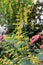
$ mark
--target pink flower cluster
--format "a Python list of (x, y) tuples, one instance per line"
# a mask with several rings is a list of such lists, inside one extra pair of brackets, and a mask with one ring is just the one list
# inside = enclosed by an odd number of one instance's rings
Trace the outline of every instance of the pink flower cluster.
[[(40, 39), (43, 39), (43, 34), (42, 36), (43, 33), (40, 34), (42, 35), (37, 35), (33, 36), (30, 42), (30, 46), (31, 45), (35, 43)], [(43, 44), (39, 47), (42, 49), (43, 49)]]
[(30, 45), (34, 43), (39, 39), (39, 35), (34, 35), (36, 36), (33, 36), (30, 42)]
[(43, 49), (43, 43), (41, 46), (40, 44), (40, 49)]
[(0, 41), (2, 41), (4, 37), (3, 36), (2, 34), (0, 37)]

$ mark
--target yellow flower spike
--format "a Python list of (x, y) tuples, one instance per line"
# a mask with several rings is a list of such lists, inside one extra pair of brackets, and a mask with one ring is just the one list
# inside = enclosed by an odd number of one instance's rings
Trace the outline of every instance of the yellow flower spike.
[(23, 50), (26, 48), (22, 47), (22, 51)]
[(4, 0), (4, 3), (7, 3), (8, 1), (9, 0)]
[(16, 60), (19, 58), (17, 57), (15, 58), (13, 59)]
[(0, 58), (1, 61), (3, 59), (1, 58)]
[(4, 14), (6, 14), (6, 7), (4, 10)]
[(10, 17), (12, 17), (13, 11), (11, 5), (11, 3), (9, 3), (9, 7), (10, 13)]
[(20, 42), (22, 41), (18, 41), (18, 44), (22, 43)]
[(22, 58), (24, 56), (20, 55), (19, 58)]
[(17, 58), (18, 54), (14, 54), (12, 57), (16, 56)]
[(24, 23), (27, 24), (27, 9), (28, 8), (24, 7)]
[(17, 38), (19, 40), (20, 40), (20, 36), (19, 35), (14, 38)]
[(4, 35), (4, 39), (8, 39), (8, 36), (6, 35)]
[[(19, 41), (24, 37), (21, 35), (22, 31), (21, 28), (22, 30), (22, 4), (20, 2), (19, 14), (15, 16), (19, 17), (19, 24), (18, 22), (19, 26), (17, 24), (17, 30), (18, 30), (16, 34), (18, 35), (16, 36), (15, 36), (18, 40)], [(18, 18), (17, 17), (17, 19), (18, 19)], [(19, 45), (19, 42), (18, 43)]]
[(22, 32), (20, 31), (19, 33), (19, 31), (15, 34), (20, 34)]
[(15, 63), (14, 65), (16, 65)]
[(23, 47), (26, 49), (29, 47), (27, 46)]
[(20, 51), (23, 49), (21, 48), (17, 49)]
[(28, 37), (24, 37), (24, 40), (28, 40), (29, 38)]
[(18, 3), (18, 0), (15, 1)]
[(17, 8), (19, 7), (17, 6), (16, 6)]
[(40, 64), (40, 61), (37, 57), (33, 56), (31, 58), (32, 63), (37, 65)]
[(30, 53), (32, 52), (27, 52), (28, 55), (32, 54)]
[(3, 63), (3, 64), (7, 64), (5, 60)]
[(19, 8), (20, 14), (20, 26), (22, 26), (22, 4), (20, 4), (20, 10)]
[(29, 1), (32, 3), (35, 1), (33, 0)]
[(8, 64), (12, 64), (14, 63), (10, 61), (8, 62), (6, 63)]
[(7, 40), (11, 39), (11, 37), (7, 35), (4, 35), (4, 39)]
[[(21, 60), (17, 62), (19, 63), (23, 60), (21, 59)], [(20, 63), (20, 65), (21, 65), (21, 64)]]

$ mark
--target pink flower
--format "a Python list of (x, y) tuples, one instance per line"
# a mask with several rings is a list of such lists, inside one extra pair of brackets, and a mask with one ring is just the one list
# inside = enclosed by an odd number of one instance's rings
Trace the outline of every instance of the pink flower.
[(40, 36), (41, 39), (43, 39), (43, 36)]
[(0, 41), (4, 40), (3, 39), (3, 35), (0, 36)]
[(36, 36), (33, 36), (30, 42), (30, 45), (34, 43), (39, 39), (39, 35), (34, 35)]
[(43, 39), (43, 31), (41, 32), (40, 33), (40, 38)]
[(43, 49), (43, 43), (40, 47), (40, 49)]

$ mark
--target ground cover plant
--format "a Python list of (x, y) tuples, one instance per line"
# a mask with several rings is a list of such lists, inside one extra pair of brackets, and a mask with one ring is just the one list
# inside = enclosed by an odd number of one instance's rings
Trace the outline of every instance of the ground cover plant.
[(33, 0), (1, 0), (0, 3), (1, 7), (0, 5), (0, 16), (2, 15), (2, 17), (0, 17), (0, 22), (0, 23), (3, 27), (3, 24), (7, 24), (8, 31), (6, 32), (8, 33), (4, 33), (5, 29), (2, 33), (2, 35), (0, 35), (0, 65), (43, 65), (43, 19), (41, 19), (41, 17), (43, 14), (42, 15), (43, 9), (43, 3), (40, 3), (39, 0), (37, 0), (36, 4), (35, 5)]

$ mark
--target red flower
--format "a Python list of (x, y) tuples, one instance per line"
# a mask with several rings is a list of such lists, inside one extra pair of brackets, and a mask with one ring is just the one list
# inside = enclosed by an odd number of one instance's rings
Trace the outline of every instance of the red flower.
[(35, 35), (34, 37), (33, 35), (31, 42), (30, 40), (30, 44), (32, 44), (36, 42), (39, 38), (39, 35)]
[(0, 41), (4, 40), (3, 39), (3, 35), (1, 36), (0, 37)]
[(40, 49), (43, 49), (43, 43), (40, 47)]

